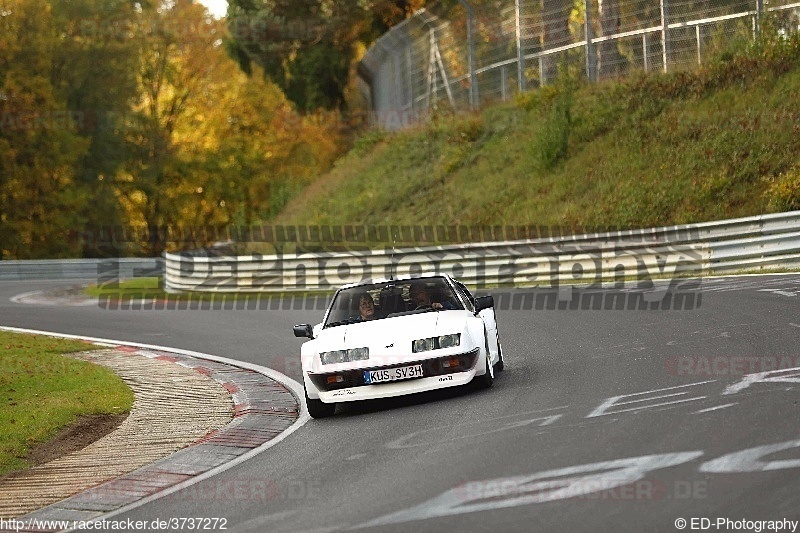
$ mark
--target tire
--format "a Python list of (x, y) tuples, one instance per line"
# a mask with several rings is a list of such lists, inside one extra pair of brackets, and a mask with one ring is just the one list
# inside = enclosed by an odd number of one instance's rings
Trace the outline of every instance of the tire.
[(494, 383), (494, 368), (491, 363), (491, 355), (489, 349), (488, 338), (485, 343), (486, 357), (485, 365), (486, 367), (486, 371), (483, 375), (475, 377), (473, 381), (478, 389), (488, 389), (492, 387)]
[(333, 415), (335, 411), (335, 404), (327, 404), (318, 399), (310, 399), (306, 391), (305, 396), (306, 402), (309, 413), (314, 419), (329, 417)]

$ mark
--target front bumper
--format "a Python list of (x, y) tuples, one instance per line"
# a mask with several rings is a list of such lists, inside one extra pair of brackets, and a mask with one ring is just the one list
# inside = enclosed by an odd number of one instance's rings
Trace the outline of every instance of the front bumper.
[[(315, 374), (309, 373), (304, 377), (313, 385), (322, 401), (327, 403), (397, 396), (465, 384), (472, 380), (476, 373), (480, 350), (477, 348), (469, 352), (441, 357), (421, 360), (414, 360), (386, 366), (370, 367), (335, 372)], [(417, 365), (422, 365), (424, 377), (376, 384), (367, 384), (364, 377), (364, 372)]]

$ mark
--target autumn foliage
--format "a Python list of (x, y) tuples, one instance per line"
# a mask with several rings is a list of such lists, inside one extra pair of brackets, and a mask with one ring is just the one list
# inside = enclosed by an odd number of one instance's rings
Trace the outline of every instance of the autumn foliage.
[(341, 150), (341, 123), (337, 112), (298, 114), (279, 88), (256, 65), (247, 76), (229, 56), (224, 47), (229, 36), (226, 24), (209, 16), (201, 5), (182, 0), (163, 5), (122, 0), (4, 0), (0, 5), (0, 249), (3, 259), (52, 258), (113, 253), (153, 255), (164, 251), (165, 244), (156, 237), (121, 250), (100, 250), (85, 246), (77, 236), (102, 226), (125, 225), (154, 230), (164, 226), (250, 224), (265, 220), (278, 211), (291, 195), (328, 168)]

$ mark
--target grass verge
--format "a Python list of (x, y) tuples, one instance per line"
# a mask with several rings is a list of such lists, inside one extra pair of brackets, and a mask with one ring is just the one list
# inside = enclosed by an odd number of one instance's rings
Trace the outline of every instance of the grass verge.
[(118, 414), (130, 411), (133, 403), (133, 393), (113, 372), (103, 367), (62, 356), (66, 353), (96, 349), (93, 345), (84, 342), (0, 331), (0, 442), (0, 475), (29, 467), (26, 456), (33, 447), (52, 438), (60, 428), (67, 426), (83, 415), (102, 414)]
[(766, 26), (760, 38), (738, 50), (720, 55), (694, 71), (635, 74), (624, 80), (587, 84), (571, 77), (568, 70), (557, 84), (522, 94), (513, 102), (486, 108), (480, 114), (434, 117), (430, 124), (401, 132), (366, 135), (351, 152), (336, 163), (335, 168), (292, 201), (273, 223), (291, 225), (412, 225), (543, 226), (601, 231), (605, 228), (645, 228), (732, 218), (800, 208), (800, 35), (783, 35)]

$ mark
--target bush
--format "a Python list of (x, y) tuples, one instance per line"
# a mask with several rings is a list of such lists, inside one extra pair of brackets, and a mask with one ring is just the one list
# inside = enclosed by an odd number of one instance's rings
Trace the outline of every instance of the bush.
[(534, 145), (539, 161), (544, 169), (551, 169), (560, 161), (567, 157), (571, 123), (572, 91), (566, 90), (558, 95), (553, 102), (549, 113), (546, 117), (540, 129)]
[(776, 177), (768, 178), (767, 181), (769, 185), (765, 195), (768, 202), (768, 207), (771, 212), (783, 212), (787, 211), (800, 210), (800, 169), (796, 167), (787, 172), (783, 173)]
[(351, 152), (357, 155), (364, 155), (372, 150), (377, 145), (384, 141), (388, 135), (383, 129), (371, 129), (361, 134), (355, 142)]

